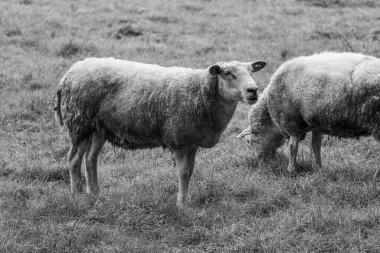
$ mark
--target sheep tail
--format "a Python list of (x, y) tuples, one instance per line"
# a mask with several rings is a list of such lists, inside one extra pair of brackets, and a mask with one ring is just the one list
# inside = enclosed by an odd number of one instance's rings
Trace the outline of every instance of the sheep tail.
[(57, 92), (57, 96), (56, 105), (54, 108), (56, 121), (58, 122), (61, 127), (64, 125), (61, 111), (61, 90), (60, 88)]

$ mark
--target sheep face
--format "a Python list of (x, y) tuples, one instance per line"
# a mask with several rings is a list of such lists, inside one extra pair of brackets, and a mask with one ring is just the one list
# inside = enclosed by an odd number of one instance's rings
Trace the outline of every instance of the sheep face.
[(218, 77), (218, 85), (219, 93), (224, 100), (231, 102), (243, 101), (249, 104), (253, 104), (256, 102), (258, 97), (257, 92), (258, 87), (253, 78), (253, 73), (258, 71), (265, 67), (266, 63), (262, 61), (257, 61), (250, 63), (245, 63), (233, 61), (214, 65), (209, 68), (210, 75)]
[(285, 137), (277, 129), (270, 127), (262, 129), (259, 132), (251, 135), (250, 138), (249, 142), (253, 150), (257, 156), (262, 157), (266, 157), (271, 156), (275, 154), (277, 149), (284, 144), (285, 140)]
[(271, 126), (262, 126), (258, 127), (256, 126), (250, 126), (241, 133), (238, 137), (244, 137), (246, 141), (251, 147), (255, 155), (261, 158), (265, 158), (271, 156), (275, 154), (277, 149), (283, 145), (286, 139), (282, 133), (276, 128)]

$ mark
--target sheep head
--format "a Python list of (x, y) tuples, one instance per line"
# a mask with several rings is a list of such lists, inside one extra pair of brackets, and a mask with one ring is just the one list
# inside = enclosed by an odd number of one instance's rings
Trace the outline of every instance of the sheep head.
[(213, 65), (209, 68), (209, 75), (218, 77), (218, 87), (220, 96), (225, 100), (229, 102), (234, 102), (243, 101), (249, 104), (254, 104), (257, 100), (258, 96), (257, 91), (258, 87), (256, 83), (253, 78), (253, 73), (258, 71), (262, 69), (266, 66), (266, 62), (262, 61), (257, 61), (248, 63), (233, 61), (231, 62), (226, 62)]
[(244, 137), (246, 141), (251, 147), (255, 155), (261, 158), (266, 158), (274, 155), (277, 149), (283, 145), (286, 139), (282, 133), (278, 129), (271, 127), (262, 127), (256, 128), (251, 126), (241, 132), (238, 136), (240, 138)]
[(284, 135), (273, 121), (270, 115), (266, 104), (267, 98), (267, 89), (265, 89), (261, 95), (258, 102), (254, 105), (252, 107), (249, 113), (248, 117), (250, 124), (250, 126), (241, 132), (238, 136), (240, 138), (244, 137), (246, 141), (252, 148), (255, 154), (260, 157), (267, 157), (275, 154), (276, 150), (283, 145), (286, 139), (285, 135)]

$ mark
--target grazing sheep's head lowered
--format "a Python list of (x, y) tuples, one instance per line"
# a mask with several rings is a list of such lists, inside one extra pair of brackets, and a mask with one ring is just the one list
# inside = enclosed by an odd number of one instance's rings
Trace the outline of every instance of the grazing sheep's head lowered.
[(275, 154), (277, 149), (283, 145), (286, 139), (284, 135), (277, 126), (272, 120), (269, 114), (268, 109), (266, 105), (266, 90), (260, 96), (259, 101), (254, 105), (252, 107), (249, 113), (248, 117), (250, 124), (250, 126), (242, 131), (237, 137), (240, 138), (244, 137), (246, 141), (251, 147), (255, 155), (260, 158), (264, 158), (269, 157)]
[(223, 63), (212, 65), (209, 69), (210, 75), (214, 76), (218, 76), (219, 82), (218, 81), (219, 87), (219, 93), (225, 100), (230, 101), (243, 101), (249, 104), (254, 104), (257, 100), (258, 97), (257, 92), (258, 87), (252, 77), (252, 74), (262, 69), (266, 66), (266, 62), (262, 61), (257, 61), (250, 63), (245, 63), (233, 61), (231, 62)]
[(266, 158), (272, 156), (276, 153), (276, 150), (284, 144), (286, 139), (282, 133), (277, 129), (273, 127), (259, 127), (255, 129), (251, 126), (241, 132), (238, 137), (244, 137), (246, 141), (251, 147), (255, 155), (261, 158)]

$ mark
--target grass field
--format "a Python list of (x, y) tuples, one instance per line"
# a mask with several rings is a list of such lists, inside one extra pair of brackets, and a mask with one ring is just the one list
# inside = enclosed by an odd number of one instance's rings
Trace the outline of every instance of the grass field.
[(310, 153), (310, 136), (302, 144), (298, 156), (304, 169), (294, 177), (285, 173), (287, 160), (282, 149), (274, 160), (263, 163), (257, 161), (247, 145), (234, 137), (247, 126), (248, 105), (240, 104), (234, 117), (217, 145), (211, 149), (201, 149), (197, 155), (195, 171), (190, 185), (192, 197), (189, 212), (180, 212), (176, 210), (177, 176), (168, 152), (158, 149), (135, 151), (119, 150), (107, 144), (100, 155), (99, 170), (101, 193), (98, 199), (84, 195), (72, 196), (69, 192), (69, 181), (66, 159), (69, 143), (66, 133), (60, 131), (53, 114), (54, 96), (59, 80), (71, 64), (88, 56), (113, 57), (169, 66), (173, 65), (204, 68), (218, 61), (238, 60), (251, 61), (260, 59), (268, 61), (268, 66), (256, 74), (256, 80), (261, 88), (265, 87), (271, 75), (280, 64), (291, 57), (329, 50), (361, 52), (380, 57), (380, 2), (376, 0), (236, 0), (151, 1), (95, 0), (68, 1), (48, 0), (1, 0), (0, 5), (0, 177), (0, 252), (269, 252), (380, 252), (380, 182), (372, 183), (371, 179), (380, 162), (380, 146), (373, 138), (351, 139), (339, 139), (325, 136), (323, 140), (322, 157), (325, 167), (316, 173)]

